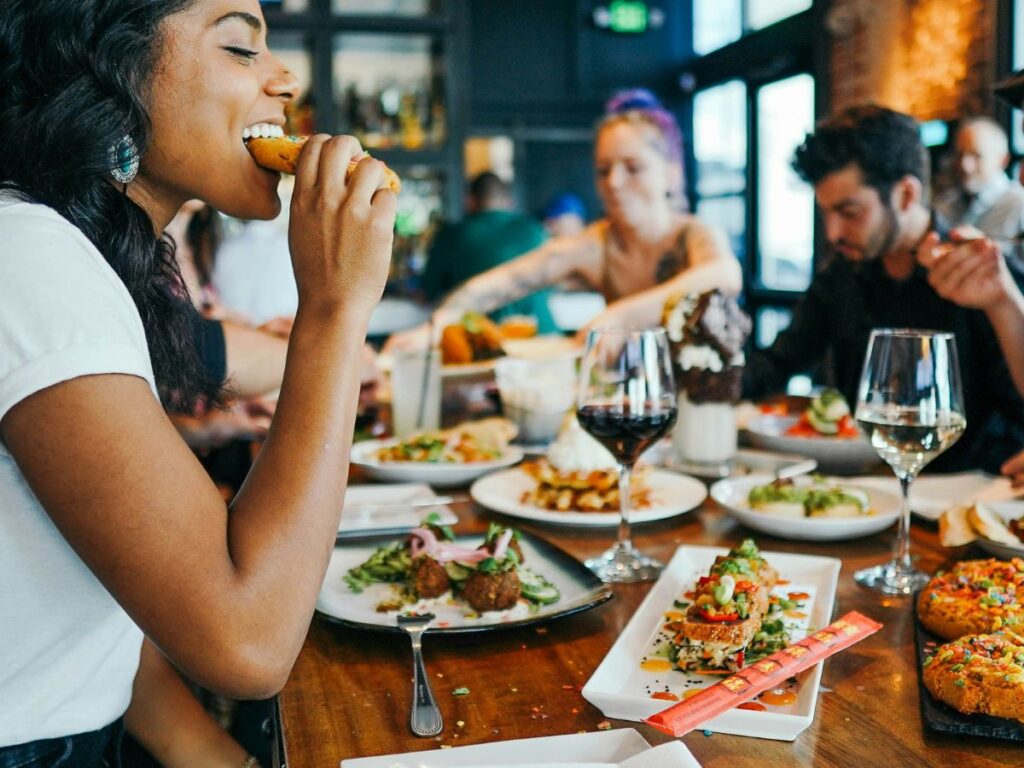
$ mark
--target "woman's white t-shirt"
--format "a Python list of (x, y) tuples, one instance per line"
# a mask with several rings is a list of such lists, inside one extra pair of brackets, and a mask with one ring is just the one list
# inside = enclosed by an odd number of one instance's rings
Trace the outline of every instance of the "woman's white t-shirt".
[[(0, 440), (0, 746), (91, 731), (114, 721), (127, 709), (138, 664), (142, 633), (58, 532), (23, 477), (6, 446)], [(18, 201), (9, 193), (0, 193), (0, 421), (17, 403), (46, 387), (84, 375), (112, 373), (136, 375), (146, 380), (157, 396), (142, 320), (125, 286), (83, 233), (48, 207)]]

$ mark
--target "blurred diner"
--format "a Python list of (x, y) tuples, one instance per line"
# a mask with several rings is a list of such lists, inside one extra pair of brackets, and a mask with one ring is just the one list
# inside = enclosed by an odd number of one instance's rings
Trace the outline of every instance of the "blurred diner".
[(543, 224), (550, 237), (570, 237), (578, 235), (585, 229), (587, 222), (586, 208), (579, 196), (571, 192), (565, 192), (555, 196), (544, 208), (542, 216)]
[[(935, 229), (935, 241), (948, 235), (944, 223), (934, 217), (928, 206), (930, 172), (917, 121), (905, 114), (870, 104), (851, 107), (818, 123), (795, 152), (793, 167), (813, 188), (833, 258), (815, 278), (793, 312), (793, 320), (769, 348), (752, 354), (744, 375), (744, 393), (752, 399), (782, 390), (790, 376), (828, 358), (834, 372), (833, 384), (852, 403), (856, 403), (869, 335), (876, 328), (925, 328), (955, 332), (960, 360), (968, 427), (963, 437), (932, 466), (949, 471), (980, 467), (995, 474), (1004, 460), (1024, 446), (1024, 403), (1016, 391), (991, 322), (984, 310), (965, 308), (943, 298), (929, 282), (927, 272), (916, 263), (917, 250)], [(955, 247), (969, 251), (970, 242)]]
[[(456, 222), (445, 223), (437, 232), (431, 245), (422, 280), (422, 291), (428, 302), (435, 302), (474, 276), (495, 268), (541, 245), (547, 237), (539, 221), (515, 210), (515, 203), (510, 185), (492, 171), (483, 171), (469, 182), (466, 193), (466, 215)], [(543, 289), (518, 299), (489, 313), (495, 321), (518, 314), (535, 318), (538, 333), (550, 333), (558, 330), (548, 305), (550, 290)]]
[(954, 172), (955, 184), (935, 199), (935, 210), (951, 228), (968, 227), (997, 240), (1005, 254), (1015, 265), (1018, 271), (1024, 268), (1024, 262), (1020, 257), (1020, 243), (1015, 241), (1024, 231), (1024, 188), (1017, 179), (1008, 178), (1006, 172), (1010, 162), (1009, 139), (1003, 127), (993, 118), (986, 116), (969, 116), (961, 122), (955, 135)]
[[(606, 218), (596, 221), (575, 237), (556, 238), (506, 264), (476, 276), (449, 294), (436, 310), (435, 328), (468, 310), (490, 312), (541, 289), (574, 280), (602, 294), (608, 307), (577, 333), (583, 339), (590, 328), (606, 326), (639, 327), (659, 324), (664, 302), (673, 295), (719, 288), (734, 294), (741, 289), (740, 267), (723, 233), (687, 211), (683, 195), (683, 138), (676, 120), (649, 91), (638, 89), (619, 93), (609, 101), (595, 132), (594, 164), (598, 192), (605, 206)], [(428, 327), (422, 327), (390, 337), (384, 350), (426, 345)]]

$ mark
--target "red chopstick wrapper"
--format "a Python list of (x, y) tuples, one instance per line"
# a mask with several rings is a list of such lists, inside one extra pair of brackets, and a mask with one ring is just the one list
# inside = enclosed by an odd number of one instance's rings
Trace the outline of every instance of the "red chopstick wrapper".
[(704, 722), (782, 683), (787, 679), (878, 631), (883, 625), (857, 612), (850, 612), (824, 629), (814, 632), (798, 642), (742, 669), (694, 695), (648, 718), (643, 721), (674, 737), (681, 737)]

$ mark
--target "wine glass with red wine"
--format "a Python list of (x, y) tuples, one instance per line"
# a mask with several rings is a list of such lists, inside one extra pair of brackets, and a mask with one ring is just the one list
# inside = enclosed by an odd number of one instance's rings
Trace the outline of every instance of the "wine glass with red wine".
[(599, 329), (590, 331), (582, 364), (576, 415), (581, 427), (605, 446), (614, 456), (619, 465), (620, 522), (616, 544), (600, 556), (587, 561), (586, 565), (605, 582), (632, 582), (656, 579), (664, 564), (640, 553), (630, 539), (631, 473), (642, 452), (670, 431), (676, 420), (676, 394), (666, 332), (661, 328), (640, 330)]

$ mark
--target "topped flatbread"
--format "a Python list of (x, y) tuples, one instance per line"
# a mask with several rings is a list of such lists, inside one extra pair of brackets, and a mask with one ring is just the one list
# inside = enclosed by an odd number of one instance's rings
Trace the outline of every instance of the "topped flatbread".
[(1024, 629), (1024, 608), (1021, 603), (1024, 593), (1024, 559), (1016, 558), (1008, 562), (994, 559), (964, 561), (957, 563), (950, 571), (938, 573), (921, 592), (918, 602), (918, 614), (923, 625), (931, 632), (945, 639), (953, 639), (970, 634), (987, 633), (1004, 629), (1019, 631)]

